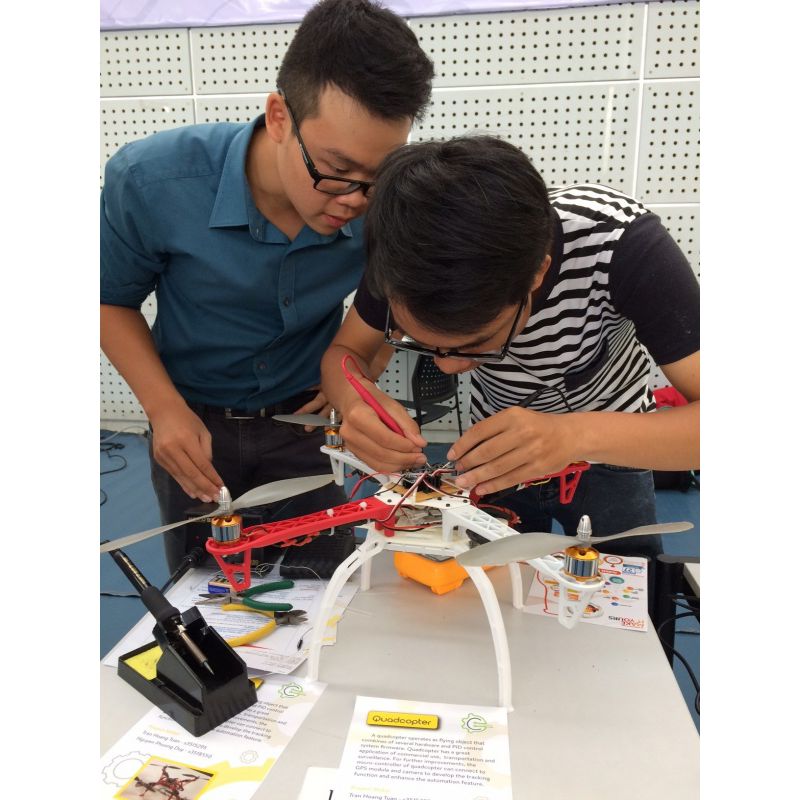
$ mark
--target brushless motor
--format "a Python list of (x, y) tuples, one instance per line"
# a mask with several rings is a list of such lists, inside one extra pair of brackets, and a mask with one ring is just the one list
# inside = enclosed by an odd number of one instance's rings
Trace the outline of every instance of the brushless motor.
[(578, 545), (574, 545), (564, 549), (565, 554), (563, 570), (569, 576), (578, 581), (591, 580), (598, 576), (599, 568), (599, 552), (592, 547)]
[(339, 450), (343, 449), (343, 441), (340, 434), (340, 428), (342, 420), (341, 417), (335, 409), (331, 409), (328, 424), (324, 427), (325, 441), (325, 445), (330, 448)]
[(229, 543), (238, 541), (241, 535), (241, 528), (242, 518), (238, 514), (224, 517), (215, 517), (211, 519), (211, 526), (212, 536), (215, 541), (222, 543)]

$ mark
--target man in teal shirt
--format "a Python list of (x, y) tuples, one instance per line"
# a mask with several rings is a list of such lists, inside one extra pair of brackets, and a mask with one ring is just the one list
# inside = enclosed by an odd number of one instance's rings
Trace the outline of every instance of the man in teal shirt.
[[(318, 392), (320, 359), (340, 324), (343, 298), (356, 287), (363, 268), (361, 225), (375, 171), (385, 155), (405, 143), (411, 126), (429, 102), (433, 68), (408, 26), (393, 13), (365, 0), (324, 0), (306, 14), (278, 73), (278, 90), (268, 96), (264, 115), (249, 123), (199, 125), (163, 132), (123, 147), (107, 164), (101, 207), (101, 346), (140, 400), (151, 424), (153, 479), (164, 523), (180, 520), (189, 506), (213, 500), (223, 484), (236, 496), (258, 484), (277, 479), (324, 472), (330, 467), (319, 451), (322, 433), (273, 422), (272, 414), (323, 409), (326, 399)], [(188, 529), (166, 539), (168, 566), (172, 570), (201, 534)], [(339, 501), (342, 494), (325, 488), (292, 505), (291, 514), (315, 510)], [(158, 313), (152, 334), (139, 308), (155, 289)]]

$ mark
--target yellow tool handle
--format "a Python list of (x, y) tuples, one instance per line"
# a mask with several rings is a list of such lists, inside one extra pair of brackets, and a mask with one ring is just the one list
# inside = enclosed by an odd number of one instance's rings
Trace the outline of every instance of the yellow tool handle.
[(248, 633), (226, 640), (231, 647), (235, 647), (252, 643), (259, 640), (267, 635), (276, 628), (277, 624), (274, 619), (274, 612), (258, 610), (239, 604), (233, 604), (227, 603), (222, 606), (222, 611), (242, 611), (266, 616), (271, 619), (267, 624)]

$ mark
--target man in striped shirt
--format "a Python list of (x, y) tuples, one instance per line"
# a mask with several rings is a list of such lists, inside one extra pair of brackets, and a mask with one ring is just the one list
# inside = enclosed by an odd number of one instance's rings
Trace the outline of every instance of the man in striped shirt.
[[(655, 216), (636, 201), (606, 186), (580, 185), (549, 190), (526, 156), (513, 146), (493, 137), (471, 136), (448, 141), (413, 144), (394, 152), (382, 165), (365, 222), (368, 268), (347, 318), (322, 362), (325, 394), (343, 414), (342, 434), (350, 449), (376, 470), (401, 470), (424, 463), (424, 438), (403, 407), (365, 380), (365, 385), (398, 423), (406, 436), (392, 433), (344, 380), (338, 364), (349, 353), (365, 367), (384, 343), (432, 355), (440, 370), (450, 373), (471, 371), (471, 427), (448, 452), (461, 474), (455, 482), (484, 496), (558, 470), (575, 461), (592, 461), (570, 506), (560, 506), (555, 485), (532, 486), (502, 501), (522, 517), (521, 530), (549, 530), (553, 517), (574, 534), (580, 514), (590, 514), (595, 534), (608, 534), (656, 521), (651, 469), (681, 470), (699, 467), (699, 285), (685, 257)], [(651, 386), (653, 360), (688, 402), (686, 406), (656, 413)], [(661, 543), (627, 541), (627, 552), (657, 553)]]

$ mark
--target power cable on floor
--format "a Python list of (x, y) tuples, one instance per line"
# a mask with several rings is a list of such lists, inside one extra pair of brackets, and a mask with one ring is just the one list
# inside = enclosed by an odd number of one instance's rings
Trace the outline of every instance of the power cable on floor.
[[(121, 465), (105, 470), (100, 470), (100, 476), (111, 474), (125, 469), (128, 465), (127, 459), (123, 456), (112, 452), (115, 450), (124, 449), (125, 445), (121, 443), (112, 443), (107, 440), (113, 437), (108, 437), (108, 439), (100, 439), (100, 447), (101, 457), (104, 453), (110, 459), (118, 459), (122, 461)], [(104, 505), (108, 499), (108, 494), (101, 488), (100, 492), (101, 496), (100, 505)]]
[[(672, 616), (664, 620), (658, 625), (656, 632), (664, 648), (682, 663), (696, 691), (694, 706), (699, 717), (700, 711), (700, 687), (699, 682), (686, 658), (672, 646), (665, 641), (661, 631), (667, 624), (674, 624), (677, 620), (688, 617), (696, 617), (699, 612), (699, 597), (682, 596), (672, 598), (676, 601), (675, 605), (680, 608), (688, 608), (689, 610)], [(674, 635), (684, 634), (691, 635), (699, 635), (699, 631), (681, 630), (675, 630)], [(689, 603), (696, 601), (697, 607), (681, 603), (680, 599)]]

